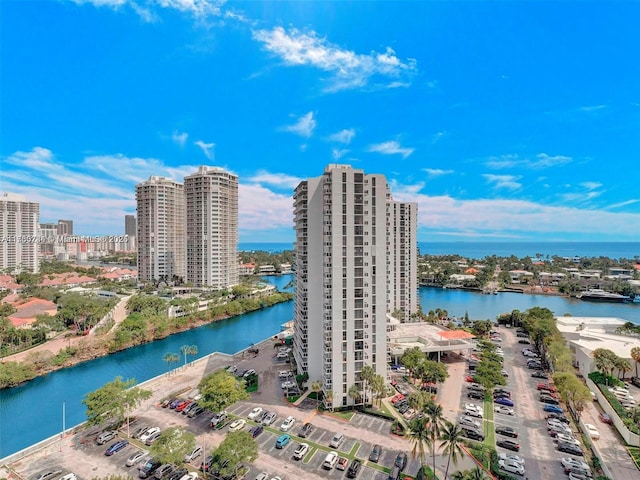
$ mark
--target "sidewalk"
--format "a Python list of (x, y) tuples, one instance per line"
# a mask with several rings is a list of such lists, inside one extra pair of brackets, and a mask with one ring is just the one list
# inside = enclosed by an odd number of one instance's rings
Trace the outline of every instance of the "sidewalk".
[(599, 419), (599, 411), (596, 406), (598, 402), (591, 402), (586, 407), (582, 413), (582, 418), (585, 423), (590, 423), (596, 426), (600, 434), (600, 439), (591, 441), (595, 450), (608, 470), (612, 480), (627, 480), (640, 478), (640, 474), (628, 452), (623, 446), (624, 442), (617, 433), (615, 427), (602, 423)]

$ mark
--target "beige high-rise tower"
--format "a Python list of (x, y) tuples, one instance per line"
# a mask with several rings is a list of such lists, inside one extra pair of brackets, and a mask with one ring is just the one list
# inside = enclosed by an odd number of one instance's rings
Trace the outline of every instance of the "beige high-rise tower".
[(186, 276), (185, 198), (183, 185), (171, 179), (152, 175), (148, 180), (136, 185), (137, 219), (138, 278), (142, 281), (164, 281), (169, 282), (180, 278), (184, 280)]
[(218, 167), (200, 166), (197, 172), (184, 178), (187, 213), (186, 220), (187, 246), (187, 281), (197, 286), (207, 286), (222, 289), (238, 284), (239, 280), (237, 251), (238, 243), (238, 176)]
[(0, 270), (10, 269), (15, 272), (28, 271), (35, 273), (39, 272), (39, 265), (38, 250), (42, 239), (39, 238), (39, 203), (26, 201), (25, 196), (11, 193), (4, 193), (0, 198), (0, 242)]
[(361, 370), (366, 365), (372, 366), (375, 372), (387, 379), (387, 335), (388, 315), (393, 313), (405, 319), (417, 310), (417, 204), (393, 201), (385, 176), (378, 174), (368, 174), (347, 165), (329, 165), (322, 176), (301, 182), (295, 190), (294, 205), (296, 276), (296, 292), (294, 312), (294, 355), (299, 373), (308, 373), (310, 381), (320, 381), (324, 392), (333, 392), (333, 406), (340, 407), (363, 402), (349, 397), (349, 390), (353, 384), (362, 391)]

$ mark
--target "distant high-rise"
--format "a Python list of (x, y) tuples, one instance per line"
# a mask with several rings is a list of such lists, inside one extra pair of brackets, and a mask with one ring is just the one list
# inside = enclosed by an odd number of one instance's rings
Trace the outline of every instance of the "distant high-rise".
[(4, 193), (0, 198), (0, 237), (2, 241), (0, 245), (0, 270), (10, 269), (17, 272), (28, 271), (35, 273), (39, 272), (39, 259), (38, 255), (39, 243), (39, 203), (33, 202), (27, 202), (25, 196), (16, 194)]
[(39, 223), (39, 232), (38, 236), (42, 239), (39, 246), (39, 253), (42, 255), (53, 255), (55, 252), (54, 248), (57, 240), (58, 229), (58, 225), (54, 223)]
[(145, 281), (171, 281), (178, 278), (184, 279), (186, 275), (185, 199), (183, 185), (171, 179), (152, 175), (148, 180), (136, 185), (137, 219), (137, 245), (138, 279)]
[(208, 286), (222, 289), (238, 284), (239, 280), (237, 252), (238, 236), (238, 176), (217, 167), (200, 166), (197, 172), (184, 178), (184, 185), (186, 201), (187, 275), (186, 280), (197, 286)]
[(136, 228), (136, 216), (134, 215), (125, 215), (125, 234), (130, 237), (134, 237), (137, 235)]
[(296, 292), (294, 312), (294, 354), (299, 373), (308, 373), (310, 381), (320, 381), (323, 392), (332, 392), (334, 407), (363, 403), (348, 394), (353, 384), (362, 392), (363, 382), (360, 374), (365, 365), (372, 366), (376, 374), (387, 376), (387, 333), (388, 315), (393, 314), (406, 319), (417, 310), (417, 237), (416, 233), (417, 204), (394, 202), (385, 177), (379, 174), (368, 174), (347, 165), (329, 165), (322, 176), (301, 182), (294, 192), (294, 206), (296, 277)]
[(73, 221), (71, 220), (58, 220), (57, 233), (58, 235), (71, 236), (73, 235)]

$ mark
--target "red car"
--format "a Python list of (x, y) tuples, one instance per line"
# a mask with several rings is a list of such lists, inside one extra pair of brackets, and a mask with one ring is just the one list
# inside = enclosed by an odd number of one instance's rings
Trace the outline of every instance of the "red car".
[(178, 404), (178, 405), (175, 410), (176, 412), (180, 412), (185, 409), (188, 405), (192, 403), (192, 400), (186, 400)]
[(551, 385), (544, 383), (538, 383), (537, 388), (539, 390), (545, 389), (551, 392), (556, 392), (556, 388)]
[(398, 402), (406, 398), (405, 397), (405, 396), (399, 393), (398, 392), (391, 400), (392, 404), (394, 404), (394, 405)]
[(608, 414), (601, 412), (599, 415), (599, 419), (604, 423), (609, 424), (613, 424), (613, 422), (611, 418)]
[(465, 381), (468, 382), (474, 382), (474, 378), (472, 376), (468, 375), (465, 377)]

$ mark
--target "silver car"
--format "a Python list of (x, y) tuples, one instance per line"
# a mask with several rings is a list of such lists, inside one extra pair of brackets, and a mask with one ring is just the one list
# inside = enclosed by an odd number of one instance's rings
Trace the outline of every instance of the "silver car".
[(147, 457), (148, 453), (147, 451), (142, 450), (138, 450), (130, 455), (127, 460), (126, 463), (126, 467), (130, 467), (141, 462), (142, 461)]

